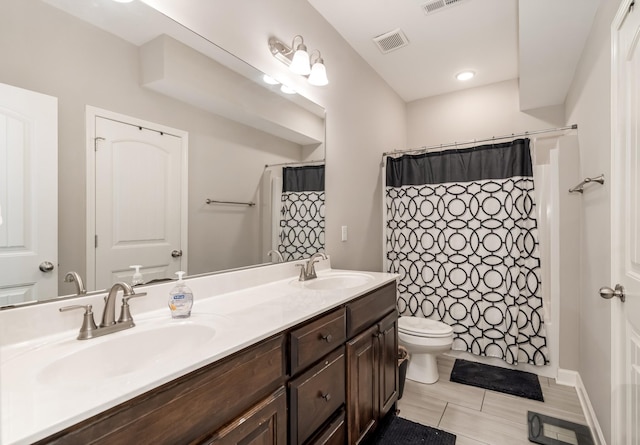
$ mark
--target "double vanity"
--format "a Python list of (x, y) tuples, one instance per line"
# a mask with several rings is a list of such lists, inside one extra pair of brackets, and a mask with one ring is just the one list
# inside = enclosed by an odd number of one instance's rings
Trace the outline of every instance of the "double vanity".
[[(194, 443), (357, 444), (367, 435), (398, 400), (396, 278), (393, 274), (334, 270), (326, 260), (316, 263), (317, 278), (299, 281), (296, 265), (305, 265), (300, 261), (193, 278), (187, 281), (196, 299), (190, 319), (172, 319), (166, 303), (173, 282), (140, 287), (147, 295), (129, 301), (135, 324), (133, 328), (86, 340), (76, 339), (83, 319), (81, 311), (58, 312), (70, 302), (63, 300), (0, 312), (1, 444), (46, 443), (164, 443), (171, 444)], [(73, 304), (92, 305), (97, 315), (102, 311), (104, 294), (75, 298)]]

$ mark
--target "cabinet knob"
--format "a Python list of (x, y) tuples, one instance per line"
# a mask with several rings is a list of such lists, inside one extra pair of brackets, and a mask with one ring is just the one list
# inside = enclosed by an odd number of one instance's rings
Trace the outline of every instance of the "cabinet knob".
[(324, 394), (320, 393), (322, 399), (323, 398), (326, 402), (330, 401), (331, 397), (331, 394), (330, 393)]
[(321, 340), (323, 340), (329, 343), (332, 341), (332, 335), (330, 334), (322, 335), (321, 333)]

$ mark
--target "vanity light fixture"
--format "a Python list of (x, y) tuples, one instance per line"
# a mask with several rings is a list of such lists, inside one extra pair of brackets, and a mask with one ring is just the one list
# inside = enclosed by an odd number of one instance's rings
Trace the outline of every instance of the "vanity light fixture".
[(112, 0), (119, 3), (130, 3), (134, 0)]
[(457, 74), (456, 75), (456, 79), (460, 81), (466, 81), (471, 79), (475, 76), (475, 72), (474, 71), (466, 70), (468, 71), (463, 71)]
[(269, 49), (273, 56), (288, 66), (290, 70), (296, 74), (307, 76), (310, 84), (318, 86), (323, 86), (328, 84), (328, 80), (324, 63), (319, 51), (315, 50), (309, 55), (307, 48), (301, 35), (296, 35), (293, 39), (291, 46), (289, 46), (275, 38), (271, 37), (268, 42)]

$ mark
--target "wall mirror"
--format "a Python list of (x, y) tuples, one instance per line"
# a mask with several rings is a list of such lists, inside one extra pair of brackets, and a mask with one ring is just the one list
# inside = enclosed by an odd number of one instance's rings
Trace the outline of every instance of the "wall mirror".
[[(26, 149), (13, 159), (7, 147), (12, 133), (27, 134), (19, 113), (0, 115), (4, 158), (0, 166), (6, 173), (25, 160), (52, 174), (57, 191), (55, 200), (39, 197), (33, 184), (44, 181), (45, 174), (20, 180), (0, 179), (0, 211), (4, 219), (0, 229), (0, 257), (30, 256), (30, 232), (47, 207), (53, 207), (58, 217), (48, 223), (57, 235), (57, 254), (26, 267), (11, 259), (0, 266), (0, 308), (75, 294), (75, 283), (63, 280), (68, 271), (78, 271), (90, 291), (104, 289), (117, 280), (130, 281), (133, 271), (128, 265), (141, 264), (144, 282), (172, 277), (173, 271), (130, 248), (126, 259), (100, 279), (100, 272), (106, 270), (97, 250), (104, 246), (104, 237), (93, 234), (105, 220), (101, 208), (119, 216), (127, 225), (110, 224), (105, 231), (114, 241), (116, 255), (135, 245), (160, 246), (175, 270), (184, 269), (191, 275), (269, 264), (278, 256), (267, 252), (278, 249), (286, 261), (305, 257), (324, 247), (324, 109), (299, 95), (285, 95), (277, 85), (265, 85), (262, 74), (240, 59), (139, 1), (125, 4), (107, 0), (4, 0), (0, 6), (0, 52), (6, 62), (0, 65), (0, 83), (53, 98), (57, 115), (53, 140), (57, 138), (57, 169)], [(111, 133), (104, 138), (102, 120), (159, 138), (178, 137), (185, 150), (169, 161), (148, 151), (127, 158), (113, 147), (136, 143), (138, 137)], [(163, 230), (175, 223), (184, 242), (176, 247), (164, 243)], [(112, 168), (105, 183), (101, 178), (100, 151), (105, 147), (114, 150), (106, 162)], [(167, 204), (166, 195), (178, 195), (178, 204)], [(55, 273), (41, 270), (48, 260)], [(10, 282), (9, 278), (27, 271), (24, 277)], [(53, 291), (36, 282), (43, 277)], [(164, 181), (176, 174), (176, 182)]]

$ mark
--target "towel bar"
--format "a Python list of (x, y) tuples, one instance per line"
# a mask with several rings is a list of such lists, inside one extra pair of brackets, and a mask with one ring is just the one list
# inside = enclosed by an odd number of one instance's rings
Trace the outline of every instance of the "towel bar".
[(581, 182), (577, 185), (569, 190), (570, 194), (575, 192), (579, 193), (583, 193), (584, 191), (584, 186), (592, 182), (596, 182), (600, 184), (604, 184), (605, 179), (604, 178), (604, 174), (591, 178), (587, 177)]
[(256, 206), (255, 202), (247, 202), (227, 201), (217, 200), (207, 199), (205, 204), (226, 204), (241, 205), (245, 205), (251, 207)]

